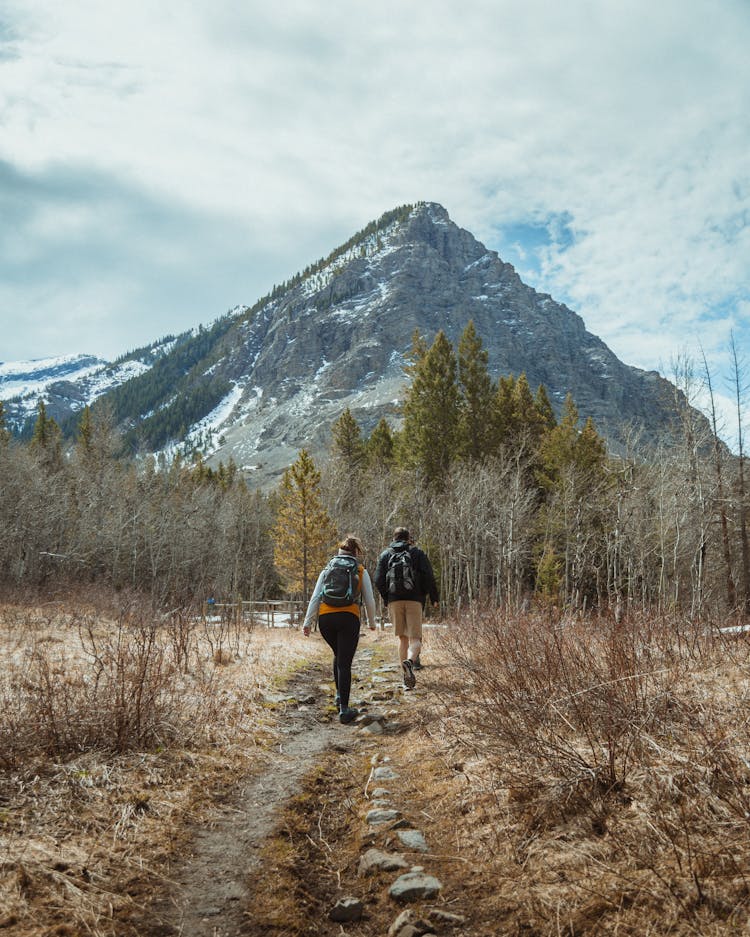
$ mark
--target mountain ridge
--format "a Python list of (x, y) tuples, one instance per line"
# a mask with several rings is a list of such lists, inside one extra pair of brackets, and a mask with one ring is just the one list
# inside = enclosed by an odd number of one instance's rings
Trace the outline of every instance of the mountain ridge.
[(212, 462), (231, 459), (260, 480), (274, 479), (303, 446), (317, 453), (326, 447), (330, 426), (347, 406), (368, 433), (383, 415), (394, 420), (405, 381), (403, 366), (415, 328), (430, 342), (441, 328), (455, 345), (470, 318), (487, 349), (492, 376), (525, 373), (532, 387), (543, 383), (558, 414), (566, 393), (572, 393), (583, 419), (590, 415), (612, 448), (624, 447), (631, 426), (638, 426), (650, 443), (671, 433), (674, 386), (655, 372), (645, 372), (622, 363), (600, 339), (587, 331), (580, 315), (522, 282), (514, 268), (453, 222), (443, 206), (429, 201), (394, 208), (252, 305), (237, 307), (211, 324), (175, 338), (158, 353), (140, 354), (143, 371), (101, 393), (136, 450), (201, 449)]

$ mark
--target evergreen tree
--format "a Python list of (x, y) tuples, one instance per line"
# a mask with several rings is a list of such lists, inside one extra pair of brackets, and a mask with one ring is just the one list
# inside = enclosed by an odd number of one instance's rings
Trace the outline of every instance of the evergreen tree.
[(488, 371), (488, 352), (483, 347), (481, 339), (477, 334), (471, 319), (460, 337), (458, 348), (458, 376), (460, 391), (459, 448), (461, 455), (471, 461), (479, 461), (490, 453), (492, 438), (493, 383)]
[(509, 445), (515, 438), (517, 434), (517, 426), (515, 400), (515, 378), (513, 374), (499, 378), (495, 395), (493, 411), (493, 434), (496, 447)]
[(542, 383), (537, 388), (535, 399), (535, 405), (540, 417), (543, 431), (546, 432), (552, 429), (558, 424), (549, 398), (546, 389)]
[(0, 446), (7, 445), (11, 437), (11, 433), (6, 427), (6, 420), (3, 402), (0, 400)]
[(30, 445), (32, 451), (40, 462), (48, 472), (55, 472), (62, 468), (62, 457), (61, 434), (59, 426), (52, 417), (48, 417), (44, 401), (40, 397), (37, 407), (37, 416)]
[(575, 443), (573, 455), (576, 467), (582, 472), (593, 478), (601, 478), (607, 457), (606, 444), (595, 428), (592, 418), (588, 417)]
[(564, 401), (562, 417), (558, 425), (548, 432), (542, 441), (540, 455), (541, 462), (539, 480), (544, 488), (551, 489), (557, 484), (564, 468), (573, 464), (576, 444), (578, 436), (579, 413), (572, 396), (569, 392)]
[(331, 455), (336, 460), (350, 473), (356, 474), (357, 470), (362, 466), (365, 456), (365, 447), (360, 428), (348, 406), (332, 427), (332, 438)]
[(78, 434), (77, 443), (81, 451), (86, 455), (90, 455), (93, 450), (93, 444), (94, 430), (90, 407), (87, 404), (82, 411), (78, 426)]
[(543, 419), (533, 395), (525, 373), (521, 373), (515, 384), (513, 398), (516, 437), (515, 441), (517, 445), (525, 443), (534, 451), (538, 449), (544, 430)]
[(295, 462), (284, 473), (279, 490), (277, 519), (274, 529), (274, 561), (289, 591), (309, 595), (318, 572), (325, 563), (336, 538), (336, 534), (332, 521), (322, 503), (320, 490), (321, 476), (308, 452), (303, 449)]
[(331, 429), (330, 459), (326, 482), (328, 505), (339, 521), (347, 527), (357, 512), (363, 470), (366, 458), (366, 451), (360, 428), (350, 411), (347, 407)]
[(407, 389), (403, 405), (404, 422), (401, 437), (401, 461), (407, 466), (419, 469), (429, 484), (440, 484), (445, 477), (455, 454), (458, 434), (459, 396), (457, 382), (457, 360), (451, 344), (441, 329), (428, 351), (416, 359), (411, 372), (413, 378), (411, 386)]
[(375, 469), (387, 470), (393, 465), (395, 446), (393, 435), (388, 422), (382, 417), (369, 437), (366, 446), (368, 464)]

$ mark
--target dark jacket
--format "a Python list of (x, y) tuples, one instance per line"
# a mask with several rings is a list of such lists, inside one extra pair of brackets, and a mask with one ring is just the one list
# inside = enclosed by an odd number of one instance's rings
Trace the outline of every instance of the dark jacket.
[(417, 601), (424, 605), (428, 595), (433, 603), (437, 603), (440, 599), (433, 571), (428, 557), (422, 550), (415, 546), (408, 546), (412, 566), (415, 572), (415, 590), (402, 594), (389, 593), (386, 576), (390, 557), (399, 549), (403, 549), (408, 545), (403, 541), (394, 541), (380, 554), (374, 578), (374, 583), (382, 598), (385, 605), (394, 600), (410, 600)]

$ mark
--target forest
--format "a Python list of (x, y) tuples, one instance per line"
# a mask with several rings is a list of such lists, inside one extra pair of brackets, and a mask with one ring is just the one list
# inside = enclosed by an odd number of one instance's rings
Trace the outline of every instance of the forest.
[(128, 455), (112, 411), (100, 406), (82, 411), (74, 442), (68, 445), (41, 400), (31, 440), (18, 442), (0, 424), (0, 515), (5, 534), (0, 545), (0, 579), (7, 590), (63, 592), (92, 584), (148, 596), (155, 606), (199, 602), (211, 597), (256, 599), (284, 595), (306, 599), (318, 570), (341, 535), (351, 530), (363, 538), (372, 565), (397, 523), (409, 526), (432, 558), (447, 610), (471, 603), (517, 610), (532, 602), (573, 611), (678, 611), (693, 617), (727, 617), (750, 609), (750, 563), (746, 520), (747, 495), (741, 431), (739, 454), (733, 455), (715, 436), (716, 418), (705, 419), (692, 405), (699, 381), (690, 362), (681, 362), (674, 398), (674, 433), (657, 449), (643, 450), (635, 433), (625, 452), (612, 453), (590, 419), (581, 420), (575, 401), (568, 395), (557, 416), (543, 386), (532, 390), (524, 374), (491, 378), (482, 339), (469, 321), (455, 349), (441, 331), (430, 345), (415, 332), (407, 366), (398, 428), (382, 419), (367, 436), (349, 409), (331, 426), (328, 451), (316, 459), (304, 448), (272, 492), (255, 491), (234, 464), (209, 467), (200, 451), (188, 459)]

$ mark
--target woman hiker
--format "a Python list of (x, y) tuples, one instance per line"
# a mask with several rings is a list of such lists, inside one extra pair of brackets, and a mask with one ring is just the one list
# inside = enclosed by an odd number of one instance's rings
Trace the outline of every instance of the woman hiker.
[(352, 722), (358, 714), (358, 710), (349, 707), (351, 684), (351, 666), (359, 639), (361, 601), (364, 601), (370, 630), (375, 630), (375, 606), (372, 585), (368, 572), (360, 562), (364, 552), (361, 541), (350, 533), (338, 544), (338, 552), (321, 572), (310, 600), (303, 625), (303, 634), (308, 635), (317, 616), (320, 633), (333, 651), (333, 672), (336, 688), (336, 702), (339, 708), (339, 721), (344, 724)]

